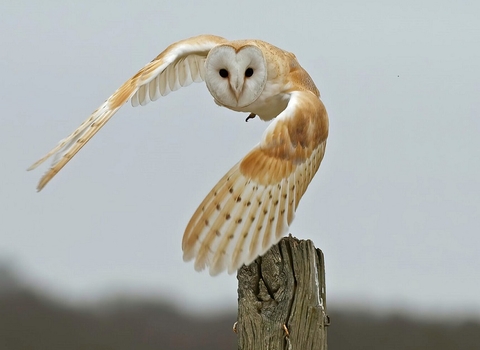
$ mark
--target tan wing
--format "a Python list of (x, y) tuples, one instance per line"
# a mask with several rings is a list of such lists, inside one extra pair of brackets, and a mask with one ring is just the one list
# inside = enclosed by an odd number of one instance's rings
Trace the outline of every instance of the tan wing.
[(49, 158), (54, 156), (51, 168), (43, 175), (36, 189), (40, 191), (101, 128), (117, 111), (123, 105), (131, 98), (132, 106), (144, 105), (184, 86), (189, 85), (193, 82), (203, 81), (205, 76), (204, 65), (205, 60), (210, 50), (219, 44), (228, 41), (224, 38), (208, 35), (201, 35), (172, 44), (125, 83), (82, 123), (74, 132), (64, 139), (53, 149), (27, 169), (32, 170)]
[(211, 275), (216, 275), (226, 269), (231, 274), (244, 264), (249, 264), (258, 256), (263, 254), (286, 234), (300, 200), (317, 170), (323, 158), (328, 132), (328, 117), (322, 102), (314, 93), (306, 91), (301, 92), (295, 91), (291, 95), (287, 108), (272, 122), (265, 132), (260, 143), (227, 173), (210, 192), (195, 212), (186, 229), (182, 244), (185, 261), (195, 259), (195, 270), (201, 270), (208, 266)]

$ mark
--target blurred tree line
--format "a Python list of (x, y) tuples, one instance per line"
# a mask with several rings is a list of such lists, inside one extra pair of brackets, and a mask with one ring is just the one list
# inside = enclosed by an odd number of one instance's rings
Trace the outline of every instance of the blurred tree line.
[[(166, 302), (129, 299), (102, 302), (91, 306), (77, 307), (63, 304), (37, 292), (33, 289), (18, 282), (14, 274), (8, 269), (0, 267), (0, 350), (54, 350), (58, 349), (121, 350), (147, 350), (154, 349), (171, 350), (236, 349), (236, 334), (231, 330), (237, 316), (233, 313), (220, 316), (193, 317), (179, 312)], [(438, 321), (421, 321), (393, 315), (376, 316), (354, 311), (329, 309), (331, 324), (328, 330), (328, 345), (330, 349), (337, 350), (351, 349), (412, 350), (428, 349), (443, 350), (480, 349), (480, 322), (471, 320), (457, 321), (450, 323), (446, 320)]]

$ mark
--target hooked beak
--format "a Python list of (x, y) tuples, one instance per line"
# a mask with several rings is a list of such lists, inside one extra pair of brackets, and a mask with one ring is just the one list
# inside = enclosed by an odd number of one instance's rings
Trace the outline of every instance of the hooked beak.
[(240, 95), (243, 89), (243, 82), (241, 78), (239, 77), (234, 81), (230, 81), (230, 85), (234, 93), (235, 97), (237, 101), (238, 102)]

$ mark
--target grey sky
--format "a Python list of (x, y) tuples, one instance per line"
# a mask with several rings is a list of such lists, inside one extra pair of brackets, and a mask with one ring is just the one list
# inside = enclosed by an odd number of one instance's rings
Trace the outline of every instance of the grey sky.
[(124, 107), (115, 117), (39, 195), (34, 189), (45, 168), (30, 173), (24, 170), (80, 124), (113, 90), (174, 41), (207, 32), (231, 39), (259, 38), (294, 53), (316, 82), (329, 113), (331, 129), (324, 162), (300, 204), (291, 232), (297, 237), (311, 239), (326, 255), (328, 300), (332, 303), (362, 303), (366, 305), (429, 312), (466, 311), (480, 316), (480, 123), (478, 102), (480, 90), (480, 2), (469, 1), (306, 1), (302, 4), (284, 1), (126, 1), (120, 2), (1, 1), (0, 8), (0, 60), (2, 108), (0, 119), (0, 154), (3, 164), (0, 192), (0, 257), (14, 262), (36, 283), (68, 300), (89, 299), (115, 290), (174, 297), (188, 307), (236, 306), (236, 278), (225, 274), (214, 278), (194, 271), (192, 264), (182, 262), (181, 241), (184, 228), (199, 203), (222, 175), (257, 143), (267, 124), (258, 120), (244, 123), (245, 115), (217, 107), (203, 84), (196, 84), (141, 108)]

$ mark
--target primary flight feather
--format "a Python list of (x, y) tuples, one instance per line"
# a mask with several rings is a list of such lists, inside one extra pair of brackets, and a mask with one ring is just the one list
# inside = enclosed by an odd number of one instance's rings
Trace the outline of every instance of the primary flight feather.
[(129, 99), (133, 106), (144, 105), (193, 82), (205, 81), (208, 89), (217, 104), (235, 111), (250, 113), (250, 117), (259, 116), (263, 121), (273, 120), (265, 131), (259, 143), (222, 178), (201, 203), (188, 224), (183, 237), (182, 245), (185, 261), (195, 259), (195, 269), (201, 270), (208, 266), (211, 275), (215, 275), (225, 270), (232, 273), (244, 264), (248, 264), (275, 244), (286, 234), (300, 200), (318, 169), (323, 158), (328, 134), (328, 116), (317, 89), (310, 76), (299, 64), (293, 54), (259, 40), (245, 40), (229, 41), (218, 36), (202, 35), (173, 43), (119, 88), (73, 132), (42, 158), (32, 165), (28, 170), (34, 169), (48, 158), (53, 157), (52, 165), (40, 180), (36, 190), (41, 190)]

